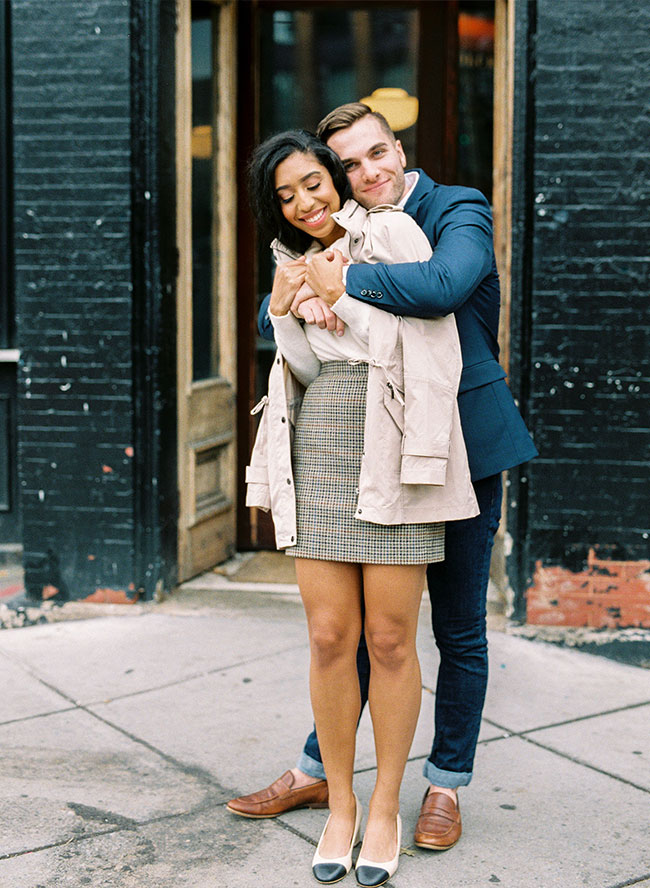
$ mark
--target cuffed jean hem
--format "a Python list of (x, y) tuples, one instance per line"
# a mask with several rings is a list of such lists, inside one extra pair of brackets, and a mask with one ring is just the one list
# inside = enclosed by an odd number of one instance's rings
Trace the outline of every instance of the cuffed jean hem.
[(322, 763), (308, 755), (303, 750), (296, 766), (299, 770), (308, 775), (317, 779), (326, 779), (324, 768)]
[(423, 773), (426, 779), (433, 785), (448, 788), (454, 789), (458, 787), (468, 785), (471, 781), (473, 774), (472, 772), (459, 772), (447, 771), (437, 768), (431, 761), (426, 759), (423, 769)]

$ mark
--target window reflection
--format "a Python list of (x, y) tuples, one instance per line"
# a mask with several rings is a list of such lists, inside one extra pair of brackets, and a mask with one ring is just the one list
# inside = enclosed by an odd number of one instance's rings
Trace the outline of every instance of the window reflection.
[[(335, 106), (367, 96), (380, 87), (404, 88), (409, 94), (416, 95), (418, 52), (418, 11), (412, 8), (394, 9), (370, 9), (264, 10), (261, 17), (261, 139), (281, 130), (299, 127), (313, 130), (320, 119)], [(411, 162), (415, 163), (416, 125), (399, 134)]]
[(459, 26), (458, 165), (457, 181), (461, 184), (478, 188), (491, 201), (492, 195), (493, 110), (494, 40), (494, 2), (482, 2), (478, 0), (465, 1), (459, 4)]
[[(337, 105), (358, 100), (383, 87), (401, 88), (412, 96), (417, 95), (418, 43), (419, 14), (416, 9), (405, 4), (404, 8), (372, 9), (281, 9), (261, 11), (260, 141), (276, 132), (293, 128), (315, 129), (318, 121)], [(273, 345), (258, 338), (257, 399), (264, 393), (274, 349)], [(272, 263), (268, 245), (264, 244), (259, 249), (259, 301), (271, 289)], [(417, 165), (416, 149), (417, 123), (398, 133), (410, 165)]]

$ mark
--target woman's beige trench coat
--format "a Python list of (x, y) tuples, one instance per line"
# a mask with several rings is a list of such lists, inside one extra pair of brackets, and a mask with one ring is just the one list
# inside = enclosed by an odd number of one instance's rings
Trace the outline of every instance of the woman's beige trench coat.
[[(364, 441), (355, 518), (381, 524), (393, 524), (450, 521), (473, 517), (479, 512), (470, 477), (457, 404), (457, 394), (462, 366), (460, 348), (454, 315), (432, 319), (404, 318), (371, 307), (368, 335), (369, 368)], [(317, 376), (320, 364), (308, 344), (300, 321), (294, 319), (290, 341), (283, 344), (284, 354), (277, 353), (270, 373), (268, 393), (253, 412), (263, 411), (251, 459), (246, 471), (247, 505), (272, 511), (279, 550), (296, 543), (296, 509), (291, 456), (292, 432), (300, 410), (305, 384)], [(432, 255), (429, 241), (411, 218), (393, 207), (378, 207), (368, 211), (352, 200), (333, 216), (348, 234), (335, 245), (353, 262), (404, 262), (425, 261)], [(344, 293), (332, 308), (352, 329), (358, 321), (359, 303)], [(276, 242), (274, 251), (279, 262), (296, 257)]]

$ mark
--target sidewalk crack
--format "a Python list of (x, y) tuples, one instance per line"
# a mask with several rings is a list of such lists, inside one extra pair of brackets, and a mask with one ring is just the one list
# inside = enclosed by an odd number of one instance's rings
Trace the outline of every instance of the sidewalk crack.
[(650, 872), (649, 872), (639, 877), (634, 877), (631, 879), (623, 882), (619, 882), (613, 885), (604, 886), (606, 888), (628, 888), (631, 886), (638, 885), (646, 881), (650, 881)]

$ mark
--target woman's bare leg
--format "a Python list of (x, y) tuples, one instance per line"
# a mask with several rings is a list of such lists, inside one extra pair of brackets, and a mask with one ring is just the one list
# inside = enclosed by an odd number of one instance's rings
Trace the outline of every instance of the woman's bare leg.
[(377, 778), (370, 805), (362, 852), (365, 858), (374, 861), (389, 861), (395, 853), (396, 829), (396, 815), (399, 809), (399, 792), (406, 762), (412, 743), (421, 704), (421, 677), (416, 648), (417, 621), (425, 582), (425, 566), (363, 565), (363, 582), (365, 606), (365, 634), (371, 663), (369, 701), (374, 733), (377, 762)]
[(311, 650), (310, 673), (310, 687), (312, 707), (322, 759), (328, 782), (331, 818), (319, 852), (325, 857), (333, 858), (345, 855), (349, 848), (355, 821), (355, 804), (352, 792), (356, 731), (361, 705), (356, 660), (356, 654), (362, 627), (362, 579), (360, 566), (355, 564), (296, 558), (296, 573), (307, 618)]

